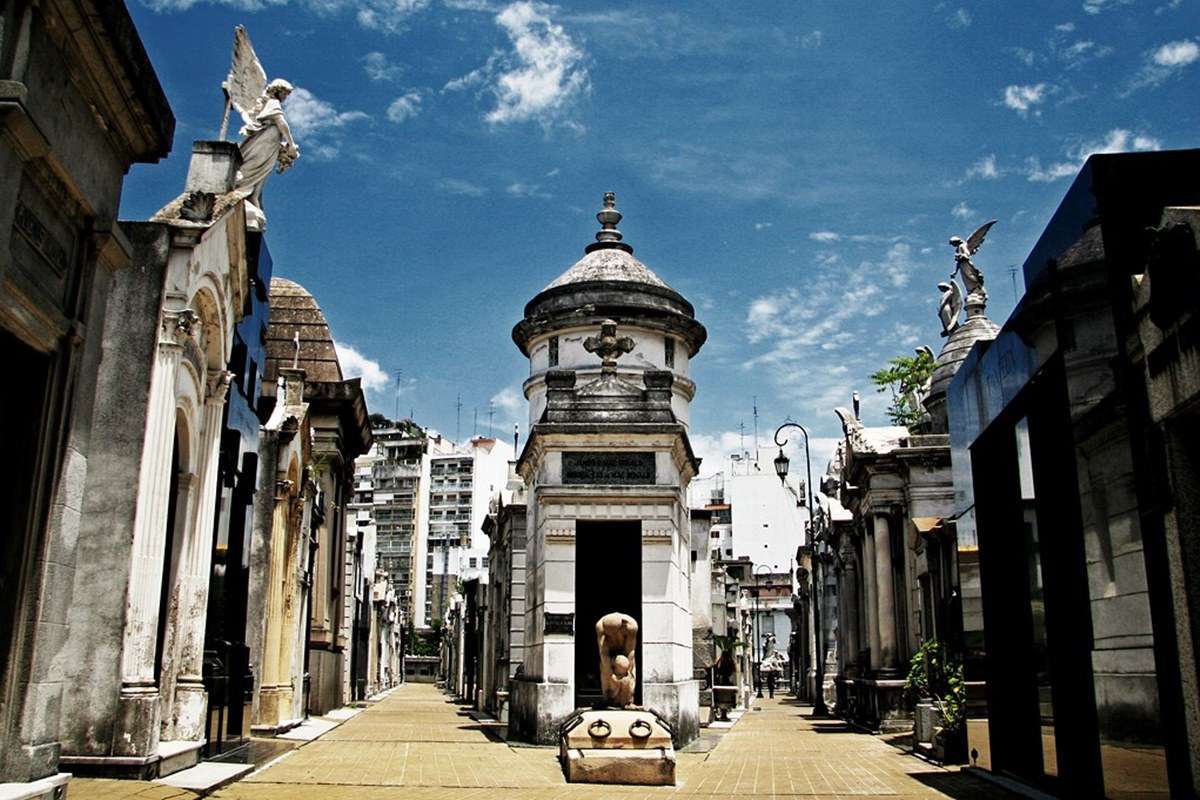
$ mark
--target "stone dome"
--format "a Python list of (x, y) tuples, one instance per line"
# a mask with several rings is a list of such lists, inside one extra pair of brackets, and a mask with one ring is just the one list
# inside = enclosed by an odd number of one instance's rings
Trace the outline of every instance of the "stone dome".
[(984, 305), (980, 303), (968, 305), (966, 320), (950, 333), (935, 361), (935, 368), (931, 376), (929, 392), (922, 402), (930, 416), (927, 433), (936, 434), (948, 433), (947, 396), (948, 387), (973, 346), (977, 341), (989, 341), (996, 338), (1000, 328), (986, 314)]
[(703, 325), (696, 320), (693, 306), (633, 254), (633, 248), (622, 240), (622, 235), (616, 226), (623, 217), (615, 207), (615, 196), (610, 192), (605, 194), (603, 209), (596, 215), (602, 226), (594, 242), (586, 247), (584, 256), (551, 282), (526, 305), (523, 320), (514, 327), (511, 337), (527, 357), (530, 342), (541, 334), (573, 325), (597, 323), (604, 319), (633, 322), (677, 334), (687, 343), (690, 357), (698, 352), (706, 340), (707, 333)]
[(670, 290), (672, 289), (643, 263), (633, 256), (632, 252), (617, 248), (604, 248), (591, 251), (543, 289), (543, 292), (570, 284), (609, 281), (643, 284)]
[(314, 298), (303, 286), (284, 278), (272, 277), (269, 292), (269, 319), (265, 346), (267, 361), (263, 369), (263, 393), (273, 393), (279, 367), (291, 367), (296, 357), (296, 334), (300, 335), (298, 366), (306, 371), (305, 383), (337, 383), (344, 380), (330, 328), (324, 315)]

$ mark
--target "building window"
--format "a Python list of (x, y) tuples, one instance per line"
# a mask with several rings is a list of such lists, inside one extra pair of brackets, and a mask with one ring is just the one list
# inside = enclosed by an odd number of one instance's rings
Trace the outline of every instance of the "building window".
[(556, 367), (559, 363), (559, 336), (554, 336), (549, 339), (548, 348), (549, 353), (548, 358), (550, 367)]
[(664, 360), (665, 366), (669, 369), (673, 369), (675, 365), (675, 341), (671, 336), (666, 336), (664, 342)]
[(477, 568), (477, 557), (469, 557), (469, 568)]

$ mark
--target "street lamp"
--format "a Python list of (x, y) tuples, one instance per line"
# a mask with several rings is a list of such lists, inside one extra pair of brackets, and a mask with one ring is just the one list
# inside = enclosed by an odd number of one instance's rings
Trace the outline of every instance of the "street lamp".
[(770, 571), (771, 567), (761, 563), (753, 568), (753, 574), (755, 581), (755, 591), (754, 632), (755, 640), (754, 644), (756, 669), (756, 682), (757, 686), (756, 697), (760, 699), (763, 697), (762, 690), (762, 657), (761, 626), (759, 614), (759, 596), (761, 592), (761, 584), (759, 580), (759, 569), (765, 569)]
[(787, 443), (786, 439), (780, 440), (780, 432), (790, 427), (798, 429), (803, 436), (805, 449), (807, 478), (805, 487), (809, 520), (806, 524), (812, 555), (811, 571), (812, 579), (811, 599), (814, 619), (814, 683), (813, 716), (824, 716), (828, 714), (823, 695), (824, 666), (823, 649), (823, 627), (820, 612), (820, 596), (819, 561), (812, 523), (813, 503), (811, 471), (811, 459), (807, 429), (798, 423), (787, 421), (776, 430), (774, 437), (775, 444), (781, 449), (774, 461), (775, 470), (783, 485), (788, 474), (789, 460), (782, 449)]

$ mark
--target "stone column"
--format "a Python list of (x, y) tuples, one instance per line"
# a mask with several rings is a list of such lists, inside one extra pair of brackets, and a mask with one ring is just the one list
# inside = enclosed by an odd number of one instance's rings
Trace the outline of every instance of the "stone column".
[(843, 658), (843, 664), (848, 668), (853, 668), (858, 665), (860, 646), (859, 642), (858, 571), (856, 560), (853, 553), (848, 552), (844, 561), (839, 598), (844, 624), (842, 637), (846, 651)]
[(283, 706), (280, 702), (281, 678), (285, 669), (290, 674), (290, 664), (281, 664), (282, 640), (285, 635), (291, 635), (283, 627), (284, 586), (289, 514), (293, 482), (285, 480), (276, 481), (269, 546), (268, 572), (266, 577), (265, 628), (262, 656), (259, 712), (256, 725), (266, 728), (277, 728), (282, 721)]
[(882, 670), (892, 670), (896, 669), (897, 647), (897, 635), (889, 520), (887, 515), (878, 513), (874, 515), (875, 547), (875, 563), (878, 627), (880, 643), (880, 666)]
[(304, 492), (288, 499), (285, 535), (283, 539), (282, 601), (280, 626), (282, 632), (279, 650), (274, 654), (279, 666), (278, 695), (278, 705), (281, 715), (285, 713), (290, 717), (294, 717), (294, 696), (297, 685), (303, 678), (293, 667), (296, 646), (301, 639), (304, 618), (301, 614), (301, 595), (305, 567), (301, 554), (307, 555), (307, 538), (303, 536), (302, 520), (304, 504)]
[(181, 552), (179, 606), (177, 619), (179, 652), (173, 719), (173, 739), (196, 741), (204, 738), (207, 698), (203, 683), (203, 661), (219, 463), (223, 411), (232, 373), (222, 370), (208, 376), (200, 445), (199, 492), (196, 500), (194, 525), (186, 534), (185, 545)]
[(121, 662), (121, 692), (125, 718), (122, 724), (126, 731), (136, 731), (146, 724), (151, 724), (151, 749), (157, 744), (157, 688), (155, 678), (155, 651), (160, 611), (159, 605), (169, 504), (174, 500), (170, 496), (170, 477), (176, 425), (176, 373), (182, 357), (183, 346), (197, 318), (190, 309), (164, 311), (156, 350), (147, 409), (145, 441), (138, 479), (137, 506), (134, 521), (132, 554)]
[(867, 642), (869, 649), (869, 666), (872, 673), (880, 668), (880, 641), (878, 621), (878, 608), (877, 601), (875, 539), (869, 531), (864, 531), (863, 539), (864, 565), (863, 585), (866, 610)]

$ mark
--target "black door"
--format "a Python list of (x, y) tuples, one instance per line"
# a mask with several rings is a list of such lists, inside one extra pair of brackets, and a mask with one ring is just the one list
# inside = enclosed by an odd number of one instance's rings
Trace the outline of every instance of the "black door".
[[(575, 703), (578, 708), (594, 706), (601, 701), (599, 669), (599, 653), (594, 626), (605, 614), (616, 612), (628, 614), (641, 625), (642, 570), (641, 521), (578, 521), (576, 527), (575, 594), (576, 600), (575, 633)], [(645, 631), (639, 630), (636, 655), (638, 678), (633, 702), (642, 703), (642, 642)]]

